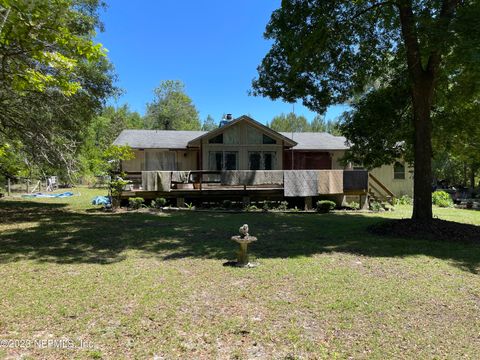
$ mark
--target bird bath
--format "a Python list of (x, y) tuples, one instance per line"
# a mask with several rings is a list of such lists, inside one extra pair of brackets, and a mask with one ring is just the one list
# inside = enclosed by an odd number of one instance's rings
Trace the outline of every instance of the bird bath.
[(256, 265), (249, 262), (248, 251), (247, 252), (248, 245), (252, 242), (257, 241), (257, 238), (248, 234), (248, 225), (246, 224), (239, 228), (240, 235), (232, 236), (231, 239), (239, 244), (240, 246), (239, 250), (237, 254), (237, 261), (235, 266), (240, 267), (253, 267)]

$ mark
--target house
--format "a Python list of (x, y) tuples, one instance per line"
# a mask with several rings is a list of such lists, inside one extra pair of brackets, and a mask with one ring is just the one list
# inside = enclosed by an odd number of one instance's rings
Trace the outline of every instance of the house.
[[(355, 169), (351, 164), (345, 165), (340, 161), (349, 148), (344, 137), (323, 133), (306, 132), (296, 133), (277, 132), (245, 115), (238, 118), (223, 122), (222, 126), (211, 131), (135, 130), (123, 130), (115, 141), (114, 145), (129, 145), (133, 150), (136, 158), (122, 162), (122, 170), (128, 174), (131, 179), (137, 179), (136, 186), (131, 190), (146, 190), (145, 179), (140, 184), (140, 178), (149, 172), (189, 172), (200, 177), (196, 181), (192, 175), (189, 182), (206, 184), (201, 190), (209, 189), (206, 179), (217, 173), (233, 171), (256, 171), (260, 175), (262, 171), (311, 170), (345, 170), (346, 176), (353, 176)], [(388, 197), (413, 194), (413, 182), (411, 169), (402, 161), (396, 163), (371, 170), (368, 175), (368, 185), (362, 186), (362, 194), (368, 192), (373, 195)], [(190, 183), (190, 186), (178, 186), (184, 190), (200, 190)], [(332, 176), (338, 176), (338, 172), (332, 172)], [(349, 195), (344, 190), (343, 195)], [(221, 190), (217, 185), (216, 190)]]

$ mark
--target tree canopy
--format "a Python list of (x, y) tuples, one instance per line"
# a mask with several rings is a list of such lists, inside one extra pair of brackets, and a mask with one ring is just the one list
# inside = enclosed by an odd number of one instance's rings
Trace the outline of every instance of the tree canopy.
[(204, 122), (203, 122), (201, 130), (204, 131), (209, 131), (213, 130), (218, 127), (218, 125), (215, 121), (213, 117), (210, 115), (208, 115)]
[(104, 48), (93, 40), (97, 30), (101, 28), (97, 13), (98, 8), (102, 5), (98, 0), (54, 0), (50, 1), (8, 0), (0, 0), (0, 144), (9, 149), (15, 149), (16, 156), (20, 156), (26, 163), (35, 165), (44, 170), (54, 167), (62, 168), (69, 172), (75, 168), (77, 151), (82, 140), (82, 131), (102, 107), (104, 99), (114, 94), (112, 66), (106, 57)]
[(132, 112), (126, 104), (117, 108), (110, 106), (105, 107), (99, 115), (95, 117), (89, 125), (82, 132), (83, 139), (79, 155), (82, 173), (89, 175), (98, 175), (104, 172), (103, 166), (104, 160), (104, 152), (108, 150), (121, 131), (125, 129), (143, 129), (143, 118), (136, 112)]
[(174, 130), (201, 130), (201, 125), (198, 113), (190, 97), (185, 92), (184, 85), (181, 81), (167, 80), (162, 82), (154, 91), (155, 97), (152, 103), (147, 104), (147, 111), (145, 117), (145, 123), (147, 127), (151, 129)]
[(291, 132), (300, 132), (309, 131), (309, 124), (307, 119), (303, 115), (298, 116), (292, 112), (287, 114), (283, 114), (283, 113), (279, 115), (274, 117), (270, 123), (267, 123), (267, 126), (276, 131)]
[(283, 113), (273, 118), (271, 122), (266, 124), (267, 126), (276, 131), (285, 132), (327, 132), (336, 135), (340, 135), (340, 133), (337, 121), (327, 121), (323, 116), (317, 115), (310, 123), (305, 116), (296, 114), (291, 112), (287, 114)]
[[(358, 129), (357, 120), (367, 125), (376, 139), (380, 139), (386, 129), (394, 130), (394, 135), (387, 134), (385, 148), (393, 157), (399, 150), (398, 143), (411, 144), (414, 163), (414, 207), (413, 218), (425, 221), (431, 220), (432, 150), (432, 129), (437, 128), (436, 111), (442, 112), (442, 106), (450, 103), (450, 95), (456, 93), (463, 102), (477, 92), (480, 76), (478, 55), (480, 42), (480, 3), (476, 1), (443, 0), (339, 1), (282, 0), (282, 7), (274, 12), (264, 35), (274, 43), (258, 68), (259, 76), (253, 82), (254, 94), (292, 102), (300, 98), (307, 107), (322, 114), (329, 105), (354, 101), (355, 112), (367, 111), (362, 114), (351, 114), (348, 121)], [(365, 150), (382, 147), (382, 142), (376, 145), (365, 136), (351, 139), (359, 149), (362, 141), (366, 142)], [(390, 110), (381, 105), (383, 98), (395, 105)], [(399, 130), (395, 125), (402, 118), (406, 119), (410, 127), (402, 125)], [(391, 98), (396, 91), (402, 93), (403, 100)], [(386, 116), (381, 119), (373, 108), (381, 109)], [(345, 132), (348, 137), (354, 134), (354, 130)], [(370, 122), (369, 114), (377, 118)], [(382, 124), (378, 128), (371, 124)]]

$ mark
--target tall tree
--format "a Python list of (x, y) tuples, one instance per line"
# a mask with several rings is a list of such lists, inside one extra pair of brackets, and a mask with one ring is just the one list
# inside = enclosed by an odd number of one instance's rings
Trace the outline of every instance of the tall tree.
[(204, 131), (210, 131), (215, 129), (219, 126), (215, 123), (215, 121), (211, 115), (208, 115), (204, 122), (203, 122), (201, 130)]
[(327, 130), (327, 121), (326, 121), (324, 116), (320, 115), (316, 115), (310, 124), (310, 131), (315, 132), (326, 132)]
[(301, 99), (306, 106), (321, 113), (331, 104), (343, 103), (361, 93), (375, 93), (403, 74), (407, 74), (407, 87), (411, 109), (411, 120), (415, 175), (414, 180), (414, 219), (428, 221), (432, 218), (431, 186), (432, 180), (432, 112), (438, 91), (447, 89), (438, 83), (465, 81), (471, 86), (477, 86), (480, 75), (478, 69), (478, 55), (480, 40), (480, 3), (476, 1), (445, 0), (339, 1), (282, 0), (282, 7), (274, 12), (264, 35), (275, 42), (259, 68), (259, 77), (253, 82), (254, 94), (283, 99), (290, 102)]
[(316, 115), (312, 121), (310, 123), (309, 127), (309, 131), (316, 132), (326, 132), (331, 134), (337, 136), (341, 135), (341, 133), (339, 125), (339, 121), (338, 119), (334, 120), (326, 120), (324, 116), (320, 115)]
[(75, 168), (75, 155), (82, 140), (81, 133), (101, 107), (105, 98), (114, 94), (112, 65), (108, 62), (104, 48), (93, 41), (97, 30), (102, 27), (99, 21), (97, 11), (101, 4), (101, 0), (57, 0), (47, 1), (11, 0), (0, 0), (0, 50), (0, 144), (16, 144), (15, 149), (25, 161), (32, 165), (65, 169), (69, 172)]
[(176, 130), (200, 130), (201, 126), (198, 113), (190, 97), (185, 92), (184, 85), (181, 81), (167, 80), (162, 82), (154, 91), (155, 98), (152, 103), (147, 104), (147, 111), (145, 117), (146, 126), (151, 129)]
[(139, 129), (143, 128), (143, 118), (136, 112), (132, 112), (126, 104), (117, 108), (110, 106), (105, 107), (102, 111), (100, 115), (96, 116), (87, 128), (82, 131), (82, 136), (83, 140), (79, 156), (81, 165), (81, 169), (84, 174), (98, 175), (102, 172), (103, 154), (112, 144), (121, 131), (125, 129)]
[(307, 119), (303, 115), (298, 116), (292, 112), (287, 114), (283, 114), (276, 116), (272, 119), (271, 123), (267, 124), (270, 128), (276, 131), (291, 132), (300, 132), (309, 131), (310, 127)]

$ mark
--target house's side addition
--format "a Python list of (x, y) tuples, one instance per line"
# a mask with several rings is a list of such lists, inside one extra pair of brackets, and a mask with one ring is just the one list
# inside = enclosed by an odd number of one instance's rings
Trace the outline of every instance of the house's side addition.
[(380, 167), (372, 169), (369, 173), (382, 182), (388, 189), (394, 193), (396, 197), (400, 197), (406, 195), (413, 197), (413, 167), (403, 160), (399, 159), (394, 164), (384, 165)]
[(129, 173), (145, 171), (166, 170), (198, 170), (199, 156), (199, 149), (187, 147), (187, 142), (196, 137), (205, 133), (201, 131), (183, 131), (161, 130), (124, 130), (114, 142), (115, 145), (127, 145), (132, 148), (135, 157), (131, 160), (122, 162), (122, 170)]

